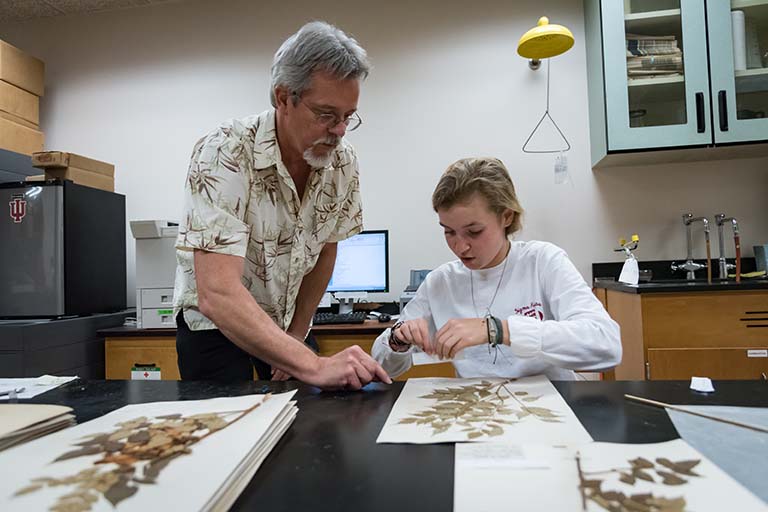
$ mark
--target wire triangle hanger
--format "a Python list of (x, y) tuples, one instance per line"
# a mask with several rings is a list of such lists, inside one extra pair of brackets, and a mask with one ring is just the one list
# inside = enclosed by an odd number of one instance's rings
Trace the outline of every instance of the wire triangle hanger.
[[(550, 82), (550, 59), (547, 59), (547, 82), (546, 105), (546, 109), (543, 115), (536, 125), (535, 127), (526, 140), (522, 148), (523, 153), (558, 153), (570, 150), (571, 146), (569, 142), (557, 124), (552, 117), (549, 112)], [(547, 150), (532, 150), (527, 148), (529, 143), (541, 125), (545, 118), (549, 118), (549, 119), (566, 145), (566, 147), (557, 149)]]

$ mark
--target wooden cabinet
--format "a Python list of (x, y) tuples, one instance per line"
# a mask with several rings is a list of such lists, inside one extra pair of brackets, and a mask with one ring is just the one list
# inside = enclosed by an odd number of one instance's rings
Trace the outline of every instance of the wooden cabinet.
[[(768, 144), (754, 145), (732, 148), (726, 144), (768, 141), (768, 62), (762, 57), (768, 48), (768, 0), (584, 0), (592, 160), (593, 167), (673, 161), (768, 155)], [(737, 44), (734, 51), (734, 39), (744, 41), (745, 34), (748, 41), (745, 48)], [(654, 149), (676, 150), (647, 152)]]
[(623, 361), (614, 371), (617, 380), (645, 380), (688, 379), (692, 376), (704, 376), (716, 379), (760, 379), (768, 375), (768, 290), (638, 294), (607, 290), (605, 300), (609, 314), (620, 324), (623, 350)]
[(155, 337), (107, 337), (105, 341), (105, 379), (131, 380), (131, 368), (139, 366), (150, 366), (159, 368), (161, 380), (181, 380), (178, 368), (175, 337), (163, 336)]
[[(131, 368), (138, 366), (153, 366), (159, 368), (161, 380), (179, 380), (180, 376), (178, 368), (175, 338), (175, 329), (157, 329), (158, 335), (152, 335), (154, 330), (118, 328), (102, 331), (105, 336), (106, 379), (131, 379)], [(331, 356), (353, 345), (358, 345), (370, 355), (374, 340), (382, 331), (393, 324), (384, 324), (367, 320), (365, 324), (327, 325), (314, 327), (312, 332), (317, 338), (320, 356)], [(455, 377), (455, 371), (451, 362), (442, 364), (417, 366), (400, 376), (395, 380), (406, 380), (412, 377)]]

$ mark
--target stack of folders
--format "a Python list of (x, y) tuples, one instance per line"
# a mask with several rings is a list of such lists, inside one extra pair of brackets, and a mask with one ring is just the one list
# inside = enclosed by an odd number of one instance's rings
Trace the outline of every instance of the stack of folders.
[(653, 36), (626, 34), (627, 71), (629, 79), (646, 78), (652, 78), (662, 76), (670, 76), (681, 75), (683, 71), (683, 55), (675, 36)]
[(76, 424), (71, 408), (58, 405), (30, 404), (0, 404), (0, 450), (4, 450), (10, 447), (45, 435)]

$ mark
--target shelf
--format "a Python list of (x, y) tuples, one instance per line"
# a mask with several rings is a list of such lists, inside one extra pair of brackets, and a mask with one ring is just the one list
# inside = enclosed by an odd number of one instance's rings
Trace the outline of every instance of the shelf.
[(638, 105), (644, 103), (653, 103), (673, 101), (682, 99), (686, 96), (684, 91), (685, 83), (685, 77), (681, 75), (675, 76), (628, 80), (628, 87), (631, 101), (633, 105)]
[(732, 10), (739, 9), (749, 8), (754, 7), (764, 7), (768, 6), (768, 0), (731, 0), (731, 6)]
[(684, 75), (674, 75), (676, 76), (650, 78), (644, 79), (640, 78), (634, 79), (628, 79), (628, 87), (639, 87), (662, 86), (671, 84), (684, 83)]
[(735, 85), (737, 94), (741, 94), (759, 92), (768, 92), (768, 68), (758, 68), (756, 69), (751, 69), (735, 72)]
[(681, 30), (681, 9), (670, 9), (668, 10), (652, 11), (625, 15), (625, 29), (627, 33), (646, 35), (671, 35), (680, 34)]
[(731, 10), (743, 10), (746, 17), (755, 21), (759, 26), (768, 21), (768, 0), (734, 0), (731, 4)]

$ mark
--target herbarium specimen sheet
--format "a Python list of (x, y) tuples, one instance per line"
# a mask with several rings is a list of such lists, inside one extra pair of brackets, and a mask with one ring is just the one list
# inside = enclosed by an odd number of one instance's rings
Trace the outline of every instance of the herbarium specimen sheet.
[(294, 419), (296, 412), (295, 402), (290, 401), (295, 391), (276, 395), (252, 395), (194, 401), (160, 402), (130, 405), (90, 421), (0, 453), (0, 467), (5, 468), (0, 483), (0, 498), (4, 510), (37, 511), (136, 511), (155, 510), (159, 506), (176, 510), (226, 510)]
[(681, 439), (661, 443), (645, 444), (590, 443), (579, 446), (529, 445), (498, 444), (494, 443), (455, 445), (454, 512), (497, 512), (501, 510), (619, 512), (644, 511), (653, 512), (714, 511), (764, 512), (768, 506)]
[(408, 380), (396, 402), (377, 440), (378, 443), (406, 443), (423, 444), (449, 442), (470, 442), (507, 441), (519, 443), (579, 443), (593, 441), (561, 396), (545, 375), (518, 379), (488, 378), (459, 379), (441, 378), (424, 378)]

